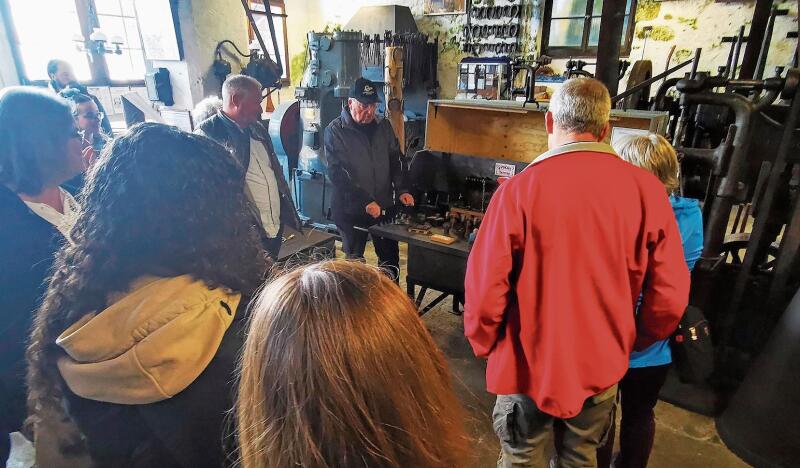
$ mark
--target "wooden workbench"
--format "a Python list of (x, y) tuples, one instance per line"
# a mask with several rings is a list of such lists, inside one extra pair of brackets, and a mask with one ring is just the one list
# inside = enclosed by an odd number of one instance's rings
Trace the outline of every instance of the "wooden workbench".
[[(428, 104), (425, 149), (435, 151), (527, 163), (548, 149), (544, 119), (545, 107), (537, 108), (535, 104), (524, 104), (512, 101), (449, 100), (429, 100)], [(615, 127), (650, 131), (656, 133), (664, 133), (669, 115), (665, 112), (611, 110), (609, 140)]]
[[(428, 236), (408, 233), (408, 225), (400, 225), (390, 224), (373, 226), (369, 229), (371, 234), (376, 237), (383, 237), (408, 244), (408, 256), (406, 277), (407, 291), (410, 297), (414, 298), (421, 315), (425, 314), (448, 296), (453, 296), (453, 313), (460, 314), (459, 304), (464, 304), (464, 283), (467, 259), (469, 254), (470, 246), (465, 240), (459, 240), (449, 245), (431, 241)], [(423, 308), (422, 303), (429, 288), (442, 293)], [(415, 292), (417, 286), (421, 287), (419, 293)]]

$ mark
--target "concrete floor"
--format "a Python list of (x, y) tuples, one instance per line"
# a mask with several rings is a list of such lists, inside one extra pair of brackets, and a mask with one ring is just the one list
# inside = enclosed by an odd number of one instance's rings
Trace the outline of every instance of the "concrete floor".
[[(468, 427), (474, 439), (474, 462), (470, 465), (476, 468), (495, 467), (499, 447), (491, 423), (491, 414), (495, 397), (486, 392), (484, 377), (485, 363), (474, 357), (470, 347), (463, 335), (463, 323), (461, 317), (451, 314), (452, 301), (448, 298), (427, 314), (423, 319), (436, 342), (446, 355), (454, 381), (454, 387), (460, 398), (468, 416)], [(693, 413), (661, 401), (656, 407), (656, 437), (649, 468), (733, 468), (750, 466), (738, 458), (723, 445), (718, 435), (712, 418)], [(404, 283), (406, 256), (405, 246), (401, 244), (401, 287), (406, 288)], [(365, 255), (370, 263), (375, 263), (375, 255), (370, 244)], [(429, 292), (427, 300), (433, 299), (433, 294)]]

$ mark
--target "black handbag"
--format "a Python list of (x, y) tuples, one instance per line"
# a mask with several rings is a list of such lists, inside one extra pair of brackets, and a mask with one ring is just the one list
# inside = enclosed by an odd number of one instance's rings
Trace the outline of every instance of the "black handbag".
[(714, 365), (714, 353), (709, 324), (700, 308), (689, 305), (686, 310), (671, 340), (671, 346), (674, 363), (680, 380), (685, 383), (704, 384), (713, 371)]

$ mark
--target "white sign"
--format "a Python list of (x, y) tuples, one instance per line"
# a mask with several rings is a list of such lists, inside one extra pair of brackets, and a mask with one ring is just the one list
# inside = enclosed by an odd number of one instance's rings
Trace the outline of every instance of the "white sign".
[(511, 177), (515, 175), (516, 171), (516, 166), (512, 164), (499, 163), (495, 163), (495, 175), (502, 177)]

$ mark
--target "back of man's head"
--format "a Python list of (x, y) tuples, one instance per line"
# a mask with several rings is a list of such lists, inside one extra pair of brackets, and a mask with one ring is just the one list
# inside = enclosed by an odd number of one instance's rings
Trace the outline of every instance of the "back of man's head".
[(548, 110), (552, 113), (554, 126), (563, 132), (572, 134), (587, 133), (600, 137), (609, 121), (611, 105), (609, 92), (603, 83), (594, 79), (581, 77), (568, 80), (552, 95)]
[(258, 93), (261, 89), (260, 83), (255, 79), (249, 76), (243, 75), (230, 75), (224, 82), (222, 88), (222, 93), (223, 109), (227, 109), (230, 107), (233, 96), (243, 96), (252, 93)]

